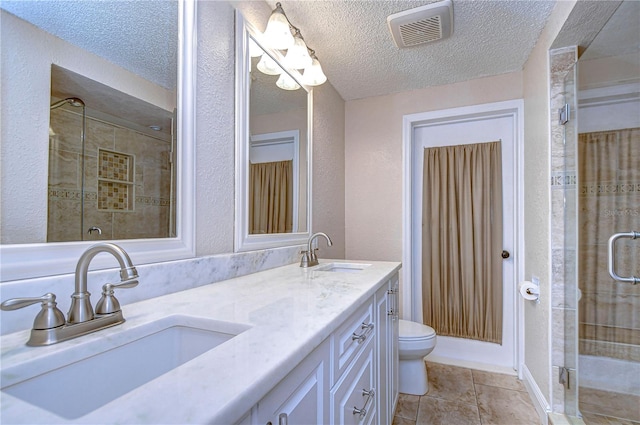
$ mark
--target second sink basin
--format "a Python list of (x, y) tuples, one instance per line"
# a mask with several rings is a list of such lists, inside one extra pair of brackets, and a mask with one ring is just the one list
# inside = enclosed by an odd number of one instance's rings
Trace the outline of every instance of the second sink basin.
[(358, 263), (350, 263), (334, 262), (320, 265), (315, 269), (316, 271), (339, 272), (345, 272), (349, 273), (358, 272), (363, 270), (372, 264)]
[[(142, 336), (118, 346), (40, 375), (6, 387), (2, 391), (67, 419), (79, 418), (134, 389), (166, 373), (220, 345), (249, 328), (248, 326), (187, 316), (171, 316), (148, 325)], [(130, 329), (123, 333), (134, 331)]]

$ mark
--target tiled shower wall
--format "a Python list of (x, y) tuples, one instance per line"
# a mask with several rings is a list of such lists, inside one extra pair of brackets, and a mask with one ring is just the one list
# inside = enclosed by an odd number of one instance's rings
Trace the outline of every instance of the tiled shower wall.
[[(564, 125), (559, 124), (559, 111), (565, 104), (569, 104), (571, 110), (575, 111), (577, 106), (576, 93), (576, 74), (577, 46), (551, 50), (549, 56), (550, 70), (551, 174), (550, 178), (551, 192), (551, 223), (552, 235), (551, 239), (552, 289), (551, 305), (552, 313), (552, 372), (551, 377), (552, 391), (551, 398), (552, 412), (577, 416), (576, 378), (578, 362), (577, 341), (577, 247), (576, 226), (565, 220), (566, 217), (575, 217), (577, 205), (576, 187), (577, 181), (576, 147), (577, 135), (577, 122), (575, 118)], [(562, 368), (569, 369), (568, 385), (560, 383), (560, 375)]]
[[(636, 230), (640, 217), (640, 128), (579, 134), (578, 145), (580, 162), (579, 169), (579, 192), (580, 265), (579, 286), (582, 293), (579, 314), (580, 353), (640, 362), (640, 300), (640, 288), (627, 284), (614, 282), (607, 272), (608, 240), (614, 233)], [(640, 245), (636, 241), (621, 239), (616, 244), (616, 270), (620, 276), (630, 276), (636, 274), (636, 266), (640, 253)]]
[[(171, 183), (173, 171), (171, 165), (171, 141), (149, 136), (133, 130), (88, 117), (86, 119), (85, 156), (84, 176), (85, 180), (84, 197), (84, 229), (80, 229), (82, 186), (82, 114), (62, 108), (51, 110), (50, 135), (49, 140), (48, 241), (55, 242), (82, 240), (102, 240), (169, 237), (175, 235), (175, 202), (172, 202)], [(86, 232), (93, 226), (100, 227), (102, 234)], [(102, 156), (99, 162), (99, 152)]]

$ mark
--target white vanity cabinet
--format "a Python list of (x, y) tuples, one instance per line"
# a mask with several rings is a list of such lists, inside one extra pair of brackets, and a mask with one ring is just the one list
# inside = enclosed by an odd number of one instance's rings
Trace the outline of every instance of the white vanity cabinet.
[(257, 404), (257, 424), (287, 425), (300, 424), (324, 424), (329, 423), (328, 418), (329, 412), (326, 395), (329, 385), (329, 353), (330, 343), (326, 340), (307, 357), (286, 377)]
[(393, 415), (398, 396), (398, 277), (397, 273), (380, 285), (373, 296), (363, 303), (317, 348), (292, 371), (255, 406), (251, 415), (251, 423), (264, 425), (329, 424), (388, 425), (392, 423)]
[(381, 425), (392, 423), (399, 393), (398, 389), (399, 363), (398, 343), (399, 327), (399, 302), (398, 275), (394, 275), (387, 284), (380, 287), (376, 293), (376, 301), (375, 305), (376, 319), (379, 324), (376, 335), (378, 360), (377, 364), (378, 388), (377, 392), (380, 421)]

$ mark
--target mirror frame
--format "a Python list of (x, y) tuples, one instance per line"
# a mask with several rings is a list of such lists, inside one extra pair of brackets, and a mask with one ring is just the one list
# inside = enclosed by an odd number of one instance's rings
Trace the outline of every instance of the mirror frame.
[[(178, 107), (177, 174), (178, 181), (176, 230), (177, 236), (173, 238), (117, 240), (112, 241), (126, 250), (136, 265), (195, 257), (195, 211), (194, 204), (195, 166), (194, 155), (195, 133), (195, 93), (196, 73), (196, 6), (194, 0), (178, 0), (178, 48), (177, 103)], [(80, 242), (17, 244), (0, 245), (0, 281), (4, 282), (16, 280), (73, 273), (80, 255), (96, 241), (80, 241)], [(114, 267), (114, 260), (106, 256), (99, 256), (92, 261), (92, 269)]]
[(306, 244), (312, 232), (312, 192), (313, 184), (312, 180), (313, 122), (313, 89), (300, 83), (301, 75), (297, 70), (289, 72), (307, 93), (307, 203), (306, 232), (253, 235), (248, 232), (249, 180), (249, 165), (250, 116), (249, 107), (251, 58), (249, 54), (249, 38), (253, 38), (262, 49), (281, 65), (283, 56), (277, 51), (266, 48), (262, 33), (254, 28), (243, 16), (240, 11), (236, 10), (236, 143), (235, 235), (234, 248), (235, 252), (250, 251), (254, 250)]

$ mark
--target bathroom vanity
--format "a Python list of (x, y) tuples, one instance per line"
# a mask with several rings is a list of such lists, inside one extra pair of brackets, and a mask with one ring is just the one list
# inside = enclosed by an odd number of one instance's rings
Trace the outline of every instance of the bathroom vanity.
[[(124, 324), (47, 347), (26, 347), (29, 330), (2, 336), (1, 383), (2, 423), (164, 423), (259, 424), (334, 423), (391, 424), (398, 393), (398, 262), (353, 263), (325, 260), (320, 265), (306, 269), (294, 264), (123, 306)], [(140, 285), (154, 285), (140, 276)]]

